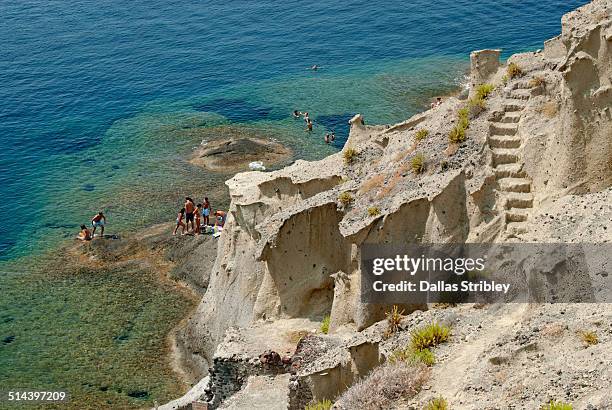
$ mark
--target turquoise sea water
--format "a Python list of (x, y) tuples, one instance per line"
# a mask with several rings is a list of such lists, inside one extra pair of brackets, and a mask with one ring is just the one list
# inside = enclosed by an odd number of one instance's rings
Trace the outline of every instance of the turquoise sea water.
[[(14, 261), (34, 258), (65, 243), (98, 210), (107, 211), (110, 232), (120, 233), (171, 219), (184, 194), (215, 196), (225, 176), (209, 174), (185, 162), (190, 152), (204, 139), (221, 136), (228, 126), (275, 138), (294, 149), (297, 158), (317, 159), (340, 148), (346, 136), (346, 120), (359, 111), (369, 123), (391, 123), (404, 119), (427, 106), (430, 97), (457, 89), (465, 77), (470, 50), (494, 47), (504, 49), (504, 55), (542, 47), (542, 41), (560, 33), (560, 15), (586, 2), (577, 0), (425, 1), (280, 2), (267, 0), (210, 2), (189, 0), (178, 3), (156, 1), (62, 0), (0, 2), (0, 245), (0, 364), (10, 362), (12, 371), (40, 375), (38, 364), (14, 360), (16, 353), (44, 348), (37, 342), (16, 338), (3, 345), (4, 338), (25, 333), (25, 321), (54, 329), (54, 316), (47, 313), (54, 297), (37, 298), (20, 277), (28, 272), (15, 271)], [(74, 303), (91, 299), (98, 289), (85, 281), (63, 282), (51, 295), (68, 294), (65, 310), (75, 309)], [(295, 109), (311, 112), (316, 129), (311, 136), (289, 114)], [(333, 128), (339, 136), (335, 146), (325, 145), (321, 135)], [(54, 383), (83, 372), (69, 369), (52, 379)], [(9, 367), (0, 365), (0, 380), (10, 380)], [(323, 67), (316, 73), (306, 69), (315, 63)], [(142, 320), (156, 320), (139, 311)], [(60, 341), (69, 347), (72, 339)], [(102, 322), (112, 328), (112, 320)]]

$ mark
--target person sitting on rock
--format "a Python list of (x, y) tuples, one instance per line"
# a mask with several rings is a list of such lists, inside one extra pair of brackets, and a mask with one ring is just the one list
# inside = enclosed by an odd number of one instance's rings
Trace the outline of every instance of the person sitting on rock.
[(98, 228), (99, 226), (101, 230), (100, 232), (100, 236), (103, 237), (104, 235), (104, 227), (106, 220), (105, 216), (102, 211), (100, 211), (93, 217), (91, 221), (93, 227), (92, 236), (92, 238), (95, 234), (97, 226)]
[(89, 230), (85, 225), (81, 225), (80, 228), (81, 229), (77, 237), (75, 238), (84, 241), (88, 241), (92, 239), (92, 234)]
[(181, 208), (177, 215), (176, 224), (175, 228), (172, 235), (176, 235), (177, 231), (179, 227), (182, 227), (182, 235), (185, 235), (185, 229), (186, 225), (183, 221), (185, 214), (185, 208)]
[(215, 221), (215, 226), (222, 227), (224, 226), (225, 221), (226, 217), (226, 213), (225, 212), (221, 210), (217, 210), (215, 213), (216, 220)]

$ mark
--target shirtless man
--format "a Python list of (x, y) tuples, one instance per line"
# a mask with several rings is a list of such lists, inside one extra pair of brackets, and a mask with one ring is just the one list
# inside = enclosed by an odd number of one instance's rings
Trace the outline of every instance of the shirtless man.
[(95, 235), (96, 229), (99, 226), (101, 230), (100, 235), (102, 238), (104, 235), (104, 226), (106, 222), (106, 220), (105, 216), (101, 210), (100, 212), (95, 215), (92, 219), (91, 222), (93, 226), (92, 237)]
[(195, 229), (194, 217), (195, 205), (193, 201), (190, 197), (186, 197), (184, 206), (185, 210), (185, 218), (186, 228), (188, 232), (190, 231), (189, 226), (191, 222), (191, 230), (194, 231)]

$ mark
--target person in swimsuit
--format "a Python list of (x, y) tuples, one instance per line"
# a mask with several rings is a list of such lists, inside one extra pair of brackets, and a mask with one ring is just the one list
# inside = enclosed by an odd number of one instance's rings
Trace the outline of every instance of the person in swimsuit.
[(313, 129), (313, 124), (311, 120), (309, 119), (308, 118), (307, 125), (307, 129), (308, 131), (312, 131)]
[(197, 204), (197, 205), (194, 212), (195, 218), (195, 234), (199, 234), (198, 235), (201, 233), (200, 228), (201, 220), (201, 216), (202, 204)]
[(91, 222), (93, 226), (92, 237), (95, 235), (96, 229), (98, 226), (101, 230), (100, 235), (102, 238), (104, 235), (104, 227), (106, 220), (105, 216), (101, 210), (100, 212), (93, 217), (91, 221)]
[(77, 239), (84, 241), (88, 241), (92, 239), (92, 234), (89, 230), (85, 225), (81, 225), (80, 228), (81, 230), (76, 238)]
[(185, 208), (181, 208), (177, 215), (175, 228), (172, 235), (176, 235), (177, 231), (179, 227), (182, 227), (182, 235), (186, 234), (185, 233), (185, 224), (183, 221), (183, 219), (185, 215)]
[(294, 118), (298, 118), (302, 115), (301, 114), (298, 110), (294, 110), (293, 112), (293, 116)]
[(332, 130), (330, 137), (330, 141), (333, 142), (335, 139), (335, 131)]
[(206, 198), (205, 196), (202, 211), (204, 223), (206, 225), (210, 225), (209, 214), (210, 216), (211, 210), (211, 205), (207, 196)]
[(326, 144), (329, 144), (330, 140), (330, 136), (327, 132), (324, 137), (324, 140)]
[(184, 206), (185, 212), (185, 219), (186, 227), (187, 231), (190, 231), (189, 227), (191, 223), (191, 230), (195, 230), (194, 221), (194, 215), (195, 205), (193, 201), (190, 197), (186, 197)]
[(226, 214), (224, 211), (218, 210), (215, 213), (215, 226), (223, 227), (225, 222)]

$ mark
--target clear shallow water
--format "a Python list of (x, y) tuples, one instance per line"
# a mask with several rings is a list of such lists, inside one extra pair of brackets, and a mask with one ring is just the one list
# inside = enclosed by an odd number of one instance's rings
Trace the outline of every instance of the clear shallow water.
[[(0, 1), (0, 231), (0, 271), (17, 261), (30, 259), (63, 243), (100, 208), (109, 216), (109, 232), (120, 232), (171, 219), (184, 193), (222, 197), (218, 187), (225, 176), (207, 174), (184, 161), (194, 146), (206, 139), (223, 134), (224, 126), (236, 126), (281, 140), (303, 158), (316, 159), (333, 152), (344, 142), (347, 118), (359, 111), (370, 124), (398, 122), (426, 106), (430, 97), (454, 90), (463, 79), (471, 49), (502, 48), (506, 54), (542, 47), (542, 41), (559, 33), (561, 15), (586, 1), (494, 1), (385, 2), (360, 1), (341, 3), (325, 0), (313, 3), (265, 1), (251, 2), (232, 0), (221, 3), (186, 1), (174, 6), (161, 1)], [(24, 282), (4, 274), (0, 278), (2, 293), (1, 310), (11, 309), (12, 322), (0, 322), (0, 339), (30, 329), (31, 323), (60, 332), (57, 322), (43, 314), (31, 315), (27, 312), (44, 312), (51, 299), (32, 297), (26, 305), (14, 302), (27, 292)], [(64, 291), (79, 294), (65, 309), (78, 311), (77, 299), (87, 301), (96, 291), (84, 280), (74, 280)], [(302, 123), (289, 117), (292, 109), (309, 110), (316, 122), (314, 135), (305, 134)], [(15, 338), (10, 353), (35, 349), (36, 343)], [(321, 137), (331, 127), (340, 135), (336, 147), (326, 146)], [(26, 374), (25, 362), (12, 362), (13, 370)], [(8, 350), (0, 344), (0, 363), (8, 359)], [(315, 63), (324, 67), (316, 74), (305, 69)]]

